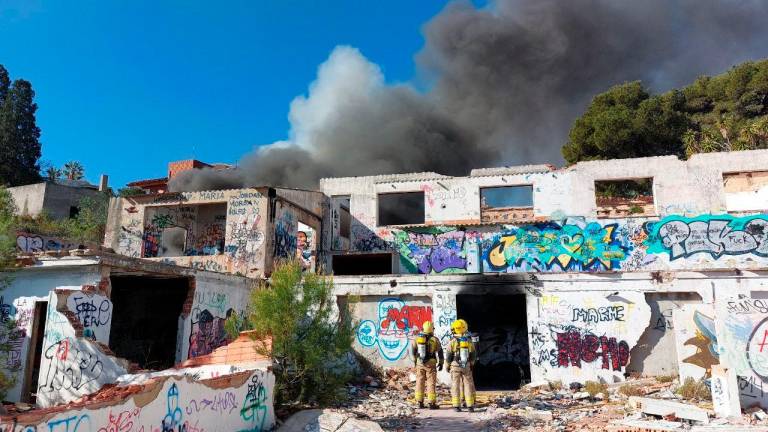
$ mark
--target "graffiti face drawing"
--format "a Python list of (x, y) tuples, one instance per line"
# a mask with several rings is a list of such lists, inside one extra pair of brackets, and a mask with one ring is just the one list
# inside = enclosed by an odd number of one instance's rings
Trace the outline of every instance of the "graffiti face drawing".
[(396, 320), (388, 319), (390, 309), (400, 310), (406, 305), (402, 300), (394, 298), (389, 298), (381, 301), (378, 306), (378, 321), (379, 325), (378, 338), (379, 349), (383, 357), (391, 361), (398, 360), (404, 353), (408, 345), (408, 329), (400, 329), (397, 325)]

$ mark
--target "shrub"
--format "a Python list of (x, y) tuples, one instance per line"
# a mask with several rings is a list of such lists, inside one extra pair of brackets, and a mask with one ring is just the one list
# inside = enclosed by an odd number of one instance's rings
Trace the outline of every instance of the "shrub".
[(254, 330), (253, 336), (257, 343), (257, 352), (270, 357), (274, 363), (273, 369), (276, 376), (275, 397), (278, 404), (302, 404), (325, 405), (338, 401), (346, 395), (345, 384), (351, 377), (349, 370), (344, 367), (346, 355), (351, 349), (354, 333), (354, 328), (347, 306), (336, 306), (331, 278), (310, 273), (303, 273), (301, 264), (292, 260), (279, 263), (272, 274), (268, 285), (264, 283), (252, 292), (246, 314), (242, 318), (235, 315), (226, 323), (227, 330), (233, 337), (240, 329)]
[(607, 388), (607, 384), (595, 381), (586, 381), (584, 386), (584, 390), (593, 398), (598, 394), (602, 393), (607, 400), (608, 395)]
[(685, 399), (700, 400), (711, 400), (711, 395), (710, 390), (706, 383), (702, 380), (697, 381), (690, 377), (688, 377), (676, 392)]

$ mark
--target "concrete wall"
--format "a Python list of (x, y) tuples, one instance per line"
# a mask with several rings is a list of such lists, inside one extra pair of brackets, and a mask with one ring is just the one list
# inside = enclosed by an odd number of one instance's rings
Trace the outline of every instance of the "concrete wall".
[(13, 198), (16, 205), (18, 214), (33, 216), (38, 216), (43, 210), (50, 216), (56, 219), (65, 219), (70, 217), (70, 207), (78, 207), (82, 198), (90, 196), (94, 196), (98, 194), (98, 190), (90, 188), (67, 186), (49, 182), (44, 182), (40, 183), (8, 188)]
[(9, 354), (9, 366), (18, 368), (16, 385), (8, 392), (6, 399), (10, 401), (20, 401), (28, 372), (29, 363), (29, 356), (34, 354), (30, 343), (34, 326), (35, 308), (37, 302), (47, 302), (51, 291), (58, 288), (96, 284), (100, 278), (98, 267), (95, 262), (79, 261), (69, 261), (72, 265), (68, 266), (46, 267), (30, 267), (21, 269), (11, 275), (10, 285), (3, 290), (0, 299), (0, 309), (4, 322), (10, 318), (15, 320), (16, 324), (15, 334), (17, 338), (11, 345), (11, 350)]
[(356, 338), (353, 345), (355, 349), (374, 364), (381, 364), (385, 361), (388, 366), (397, 367), (408, 367), (412, 365), (410, 351), (413, 340), (420, 330), (424, 321), (433, 321), (433, 313), (432, 302), (429, 297), (404, 295), (405, 296), (362, 296), (358, 302), (351, 304), (353, 318), (360, 322), (356, 334)]
[[(118, 376), (128, 373), (130, 367), (129, 361), (115, 357), (105, 348), (109, 342), (109, 334), (108, 329), (111, 324), (111, 302), (101, 294), (89, 296), (81, 291), (80, 287), (57, 288), (49, 294), (45, 333), (36, 400), (37, 406), (48, 407), (71, 402), (96, 391), (105, 385), (114, 382)], [(78, 305), (88, 305), (92, 301), (97, 310), (92, 310), (87, 306), (83, 309)], [(86, 327), (92, 331), (86, 332)]]
[(226, 344), (227, 340), (224, 328), (224, 322), (229, 316), (243, 314), (248, 304), (252, 283), (244, 278), (224, 278), (219, 275), (207, 275), (199, 274), (195, 279), (195, 292), (190, 314), (180, 316), (180, 339), (177, 344), (177, 361), (182, 361), (189, 358), (207, 354), (217, 348)]
[[(113, 248), (117, 253), (131, 257), (145, 258), (201, 270), (244, 275), (250, 277), (261, 277), (270, 272), (274, 256), (283, 257), (290, 253), (295, 256), (297, 223), (300, 221), (313, 227), (318, 233), (322, 232), (321, 219), (325, 207), (323, 194), (315, 192), (292, 190), (278, 190), (277, 197), (269, 197), (269, 188), (210, 191), (130, 197), (111, 201), (104, 246)], [(181, 243), (169, 237), (182, 235)], [(288, 200), (285, 196), (299, 200), (301, 205)], [(218, 213), (214, 209), (224, 210)]]
[[(531, 380), (561, 380), (565, 383), (597, 379), (611, 382), (623, 379), (624, 375), (634, 371), (646, 375), (677, 374), (681, 364), (686, 368), (694, 359), (684, 364), (676, 359), (693, 355), (689, 350), (702, 348), (695, 345), (680, 347), (681, 341), (673, 333), (684, 329), (692, 337), (698, 334), (692, 318), (678, 328), (672, 318), (676, 311), (699, 305), (710, 304), (732, 295), (768, 295), (768, 271), (721, 272), (677, 272), (642, 272), (603, 274), (571, 273), (528, 275), (444, 275), (438, 279), (427, 275), (366, 277), (338, 276), (334, 278), (336, 295), (343, 299), (351, 295), (362, 296), (360, 302), (353, 305), (354, 317), (360, 321), (354, 349), (378, 366), (401, 368), (410, 364), (400, 350), (411, 342), (400, 332), (391, 333), (393, 337), (380, 343), (378, 338), (390, 325), (386, 315), (410, 305), (426, 312), (413, 315), (416, 323), (430, 308), (436, 334), (444, 343), (448, 342), (451, 321), (462, 317), (457, 299), (462, 295), (479, 295), (493, 302), (491, 295), (525, 295), (526, 304), (529, 364)], [(523, 349), (503, 347), (506, 353)], [(448, 374), (441, 373), (441, 381), (448, 382)], [(398, 312), (397, 316), (409, 316)]]
[(205, 380), (196, 380), (180, 375), (159, 378), (143, 383), (143, 388), (126, 396), (114, 393), (111, 397), (64, 410), (52, 411), (42, 416), (38, 414), (23, 414), (16, 417), (5, 416), (0, 419), (0, 431), (15, 431), (87, 432), (94, 431), (204, 431), (213, 432), (250, 431), (257, 432), (271, 430), (275, 422), (273, 401), (274, 375), (267, 370), (254, 370)]
[[(682, 222), (694, 222), (693, 218), (747, 209), (745, 201), (750, 201), (749, 210), (768, 209), (768, 202), (759, 202), (764, 196), (760, 172), (768, 172), (768, 149), (739, 152), (698, 154), (683, 162), (672, 156), (602, 161), (581, 162), (570, 167), (557, 170), (547, 166), (529, 166), (493, 169), (474, 170), (469, 177), (447, 177), (432, 173), (426, 173), (365, 177), (321, 179), (320, 187), (327, 196), (350, 196), (351, 236), (349, 249), (340, 253), (367, 253), (385, 251), (392, 248), (396, 233), (404, 227), (378, 227), (377, 214), (377, 194), (401, 192), (424, 192), (425, 225), (447, 225), (461, 231), (461, 225), (481, 223), (479, 199), (481, 188), (502, 186), (531, 185), (533, 193), (533, 216), (538, 221), (557, 221), (582, 219), (588, 223), (595, 221), (598, 215), (595, 194), (595, 181), (653, 177), (654, 208), (653, 217), (638, 221), (631, 218), (616, 221), (631, 228), (656, 219), (677, 215), (691, 217)], [(723, 175), (736, 172), (754, 172), (753, 188), (745, 192), (733, 186), (726, 192)], [(331, 254), (341, 243), (337, 232), (330, 229), (323, 248)], [(495, 229), (497, 234), (504, 234), (504, 227), (498, 224)], [(612, 221), (600, 219), (602, 226)]]

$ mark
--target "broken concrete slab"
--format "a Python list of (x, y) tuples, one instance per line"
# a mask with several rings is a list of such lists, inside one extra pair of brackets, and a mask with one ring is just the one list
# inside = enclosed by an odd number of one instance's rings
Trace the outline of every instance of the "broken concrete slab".
[(713, 365), (711, 371), (711, 391), (714, 408), (715, 413), (720, 417), (741, 417), (741, 410), (739, 396), (739, 389), (735, 370), (726, 368), (720, 365)]
[(664, 417), (674, 416), (676, 418), (684, 420), (700, 422), (704, 424), (708, 424), (710, 411), (698, 407), (693, 405), (677, 402), (632, 396), (628, 401), (628, 405), (640, 410), (646, 414)]
[(351, 414), (332, 411), (325, 409), (310, 409), (297, 412), (288, 419), (278, 430), (280, 432), (383, 432), (382, 428), (375, 422), (353, 418)]

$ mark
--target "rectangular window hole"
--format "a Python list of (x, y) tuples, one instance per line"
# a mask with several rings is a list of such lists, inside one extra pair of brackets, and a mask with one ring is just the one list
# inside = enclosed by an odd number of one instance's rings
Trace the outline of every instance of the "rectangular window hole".
[(529, 220), (533, 218), (533, 189), (531, 185), (518, 185), (514, 186), (486, 187), (480, 189), (481, 201), (481, 222), (511, 222), (516, 221)]
[(331, 203), (332, 221), (332, 250), (348, 250), (350, 243), (351, 224), (350, 201), (350, 196), (334, 196)]
[(333, 275), (383, 275), (392, 274), (392, 255), (388, 253), (384, 254), (361, 254), (339, 255), (333, 255), (332, 260)]
[(762, 211), (768, 209), (768, 171), (757, 171), (753, 172), (723, 173), (723, 184), (727, 211), (731, 212), (752, 211)]
[(595, 181), (595, 193), (598, 218), (614, 218), (644, 216), (652, 216), (656, 214), (653, 193), (653, 178), (640, 178), (636, 179)]
[(401, 225), (424, 224), (425, 220), (424, 197), (424, 192), (409, 192), (405, 193), (390, 193), (378, 195), (378, 226)]

